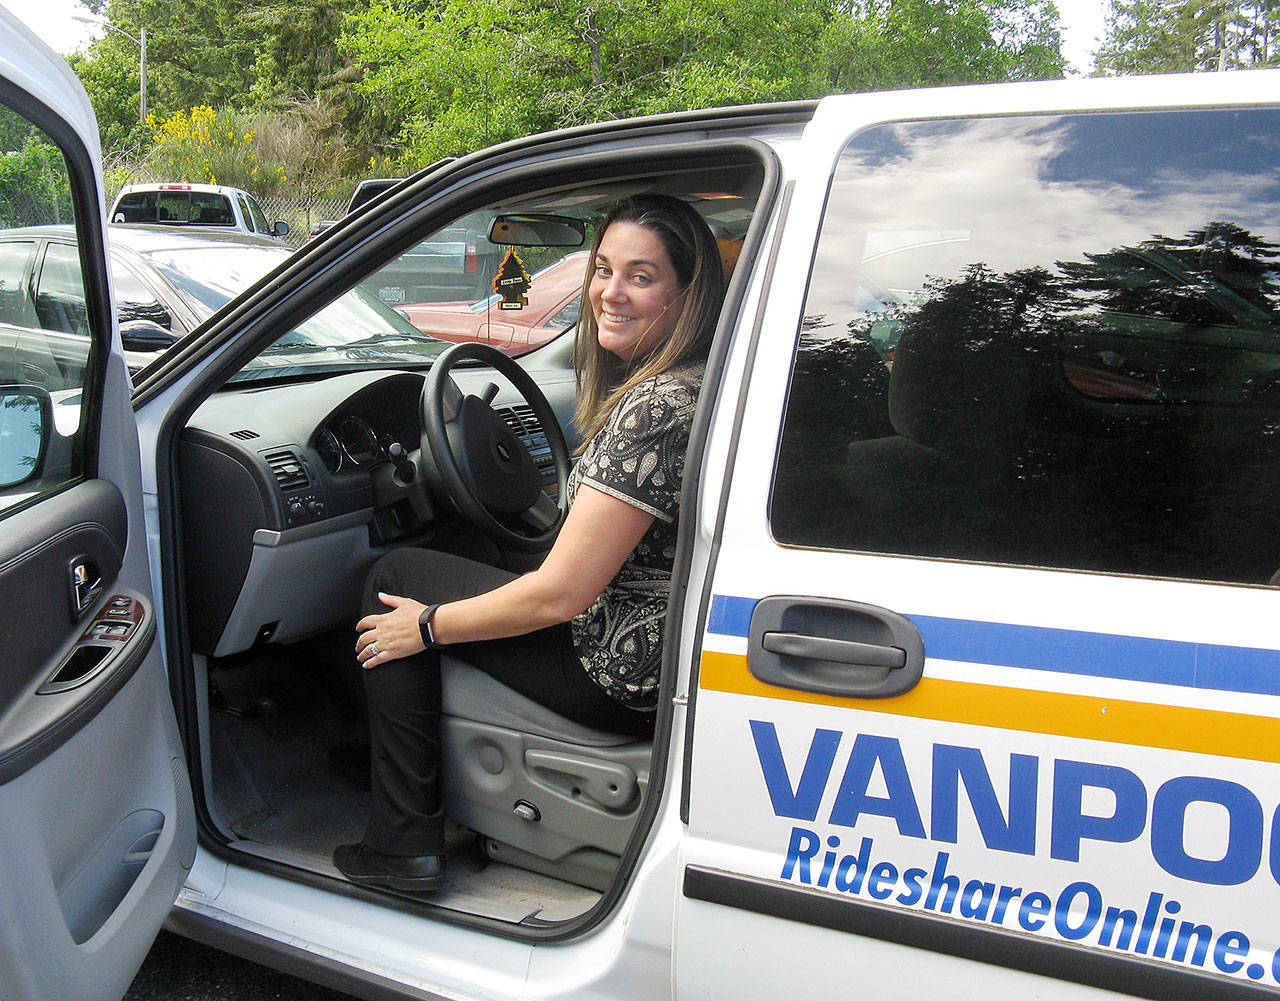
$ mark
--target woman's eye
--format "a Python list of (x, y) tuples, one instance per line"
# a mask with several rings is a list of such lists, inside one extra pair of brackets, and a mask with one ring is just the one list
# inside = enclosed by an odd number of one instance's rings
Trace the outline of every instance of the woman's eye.
[(648, 275), (638, 274), (633, 277), (633, 280), (636, 284), (644, 286), (650, 284), (651, 280)]
[(604, 266), (597, 266), (595, 273), (596, 277), (605, 278), (609, 277), (610, 273), (608, 268)]

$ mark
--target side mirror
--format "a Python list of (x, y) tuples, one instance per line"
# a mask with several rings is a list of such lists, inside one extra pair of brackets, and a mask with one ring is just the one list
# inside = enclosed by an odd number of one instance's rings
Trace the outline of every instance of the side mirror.
[(120, 323), (119, 327), (124, 349), (136, 352), (159, 352), (167, 349), (178, 341), (179, 337), (170, 330), (151, 320), (143, 319), (136, 319)]
[(578, 247), (585, 243), (586, 226), (583, 221), (569, 217), (538, 213), (528, 214), (508, 214), (496, 216), (490, 228), (488, 239), (494, 244), (531, 247)]
[(32, 386), (2, 386), (0, 390), (0, 487), (14, 486), (40, 475), (53, 423), (52, 403), (49, 394), (43, 389)]
[(281, 238), (287, 235), (290, 231), (290, 227), (288, 223), (284, 221), (277, 221), (272, 224), (272, 232), (274, 236)]

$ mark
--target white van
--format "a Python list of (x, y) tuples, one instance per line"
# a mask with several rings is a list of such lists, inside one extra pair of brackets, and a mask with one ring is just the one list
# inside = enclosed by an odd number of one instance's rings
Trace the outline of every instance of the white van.
[[(130, 395), (106, 279), (96, 131), (83, 93), (66, 67), (0, 10), (0, 115), (63, 151), (82, 254), (66, 285), (83, 300), (94, 336), (81, 385), (30, 385), (7, 347), (46, 328), (21, 289), (0, 289), (0, 591), (6, 603), (0, 684), (0, 992), (7, 1001), (120, 998), (163, 921), (179, 932), (369, 998), (1029, 998), (1276, 998), (1280, 990), (1280, 424), (1279, 73), (1231, 73), (872, 94), (609, 123), (527, 138), (426, 171), (289, 258), (150, 367)], [(564, 477), (574, 389), (567, 336), (515, 361), (477, 347), (439, 362), (439, 346), (388, 336), (345, 341), (334, 299), (469, 212), (504, 220), (576, 219), (587, 234), (618, 195), (652, 189), (684, 197), (706, 217), (736, 263), (707, 370), (687, 466), (660, 707), (651, 742), (569, 724), (453, 662), (446, 680), (446, 809), (457, 825), (445, 890), (418, 898), (356, 887), (331, 867), (332, 846), (360, 835), (368, 793), (327, 759), (359, 734), (359, 711), (345, 684), (359, 583), (374, 558), (400, 545), (462, 549), (516, 567), (538, 543), (527, 523), (497, 520), (440, 432), (453, 389), (486, 400), (536, 454), (548, 497)], [(577, 249), (531, 236), (514, 248), (530, 274)], [(76, 429), (59, 434), (48, 411), (72, 395)]]
[(270, 222), (256, 199), (249, 192), (234, 187), (201, 183), (169, 182), (131, 184), (121, 189), (108, 215), (110, 222), (212, 227), (277, 238), (284, 237), (290, 230), (288, 223), (282, 221)]

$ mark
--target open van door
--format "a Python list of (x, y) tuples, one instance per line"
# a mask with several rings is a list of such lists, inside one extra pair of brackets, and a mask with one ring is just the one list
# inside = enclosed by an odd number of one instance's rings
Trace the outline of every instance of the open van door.
[[(0, 7), (0, 165), (0, 372), (0, 593), (5, 609), (0, 642), (0, 994), (8, 1001), (122, 998), (195, 859), (195, 832), (190, 789), (160, 652), (142, 519), (142, 488), (129, 378), (114, 331), (107, 275), (97, 129), (86, 95), (69, 68), (8, 12)], [(76, 248), (54, 261), (38, 236), (74, 231)]]

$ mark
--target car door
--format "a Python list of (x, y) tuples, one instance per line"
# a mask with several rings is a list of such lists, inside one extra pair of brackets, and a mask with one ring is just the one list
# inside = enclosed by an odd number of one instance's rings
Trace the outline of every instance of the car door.
[(124, 995), (194, 859), (194, 817), (171, 700), (160, 655), (141, 513), (140, 467), (128, 376), (115, 343), (106, 270), (96, 129), (83, 91), (68, 68), (7, 12), (0, 10), (0, 161), (0, 227), (7, 230), (52, 223), (73, 224), (77, 251), (61, 259), (56, 306), (82, 309), (83, 331), (74, 339), (47, 325), (35, 303), (16, 301), (35, 294), (31, 282), (10, 290), (22, 341), (38, 346), (44, 331), (59, 341), (39, 385), (22, 380), (22, 366), (4, 364), (12, 379), (0, 389), (0, 589), (6, 611), (0, 666), (0, 994), (8, 1001), (46, 1001), (53, 998), (116, 999)]
[[(757, 335), (736, 347), (752, 371), (739, 411), (710, 442), (732, 483), (702, 520), (719, 526), (692, 717), (676, 980), (679, 997), (1084, 997), (1100, 989), (1149, 998), (1263, 997), (1280, 992), (1275, 911), (1280, 899), (1280, 591), (1280, 460), (1275, 443), (1280, 346), (1271, 335), (1280, 237), (1271, 142), (1280, 126), (1275, 76), (1236, 81), (1125, 81), (1115, 85), (1140, 111), (1106, 110), (1107, 87), (980, 90), (825, 101), (805, 139), (813, 167), (797, 169), (794, 198)], [(1233, 327), (1213, 304), (1226, 290), (1252, 307)], [(1154, 253), (1177, 260), (1167, 282), (1139, 265)], [(1177, 100), (1219, 106), (1158, 108)]]

